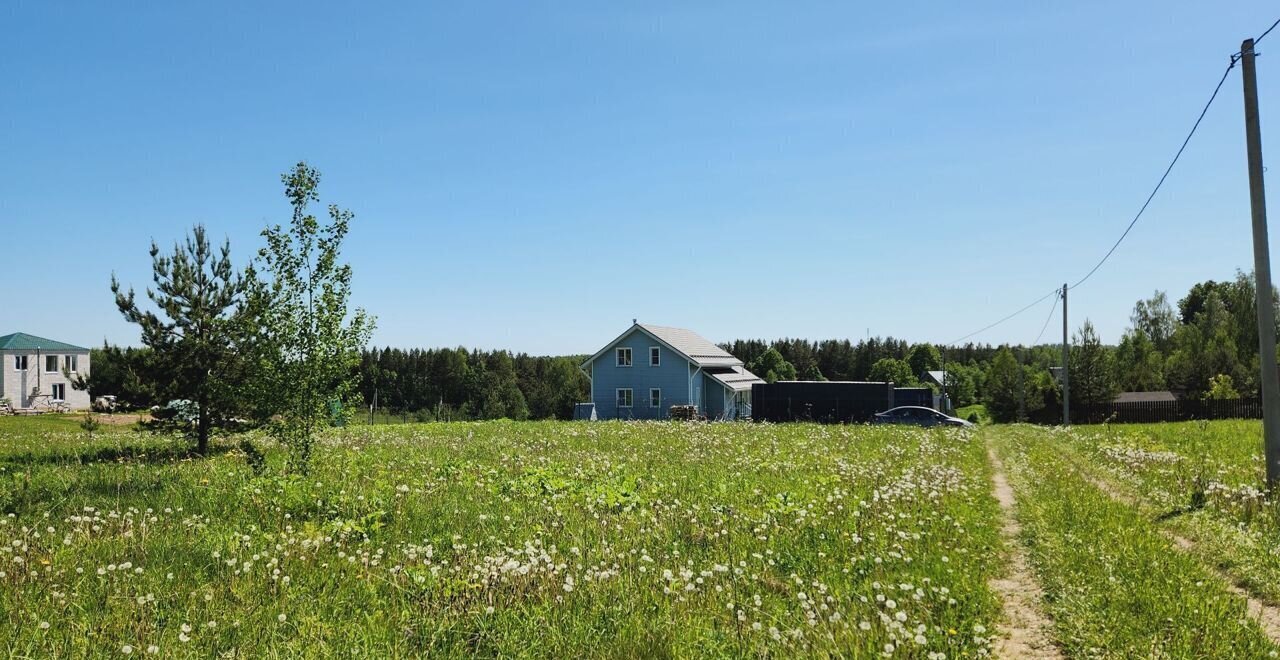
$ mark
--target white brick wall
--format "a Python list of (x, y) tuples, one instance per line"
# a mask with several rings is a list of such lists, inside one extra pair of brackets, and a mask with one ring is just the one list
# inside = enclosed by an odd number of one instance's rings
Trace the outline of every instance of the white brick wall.
[[(41, 352), (38, 357), (36, 351), (10, 350), (0, 350), (0, 398), (7, 398), (14, 408), (32, 407), (33, 401), (31, 395), (33, 388), (39, 386), (41, 394), (52, 395), (55, 383), (65, 386), (65, 401), (73, 410), (81, 410), (90, 408), (90, 400), (88, 392), (74, 389), (62, 372), (66, 356), (76, 355), (76, 367), (75, 372), (87, 376), (90, 372), (89, 351), (59, 352)], [(58, 360), (58, 370), (51, 372), (45, 371), (47, 355), (56, 355)], [(17, 356), (27, 356), (27, 369), (23, 371), (17, 368)], [(49, 403), (49, 398), (34, 399), (36, 406), (43, 407)]]

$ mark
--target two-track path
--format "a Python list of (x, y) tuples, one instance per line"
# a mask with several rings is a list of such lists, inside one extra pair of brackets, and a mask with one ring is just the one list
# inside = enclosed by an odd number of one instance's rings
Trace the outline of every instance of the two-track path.
[[(1217, 567), (1200, 562), (1212, 573), (1219, 577), (1231, 593), (1245, 600), (1248, 613), (1255, 619), (1266, 636), (1274, 643), (1280, 645), (1280, 609), (1257, 598), (1237, 584), (1237, 580), (1233, 576)], [(1108, 481), (1084, 469), (1077, 463), (1076, 468), (1084, 478), (1100, 491), (1116, 501), (1141, 511), (1143, 505), (1136, 497), (1123, 491)], [(1166, 529), (1160, 529), (1161, 533), (1167, 538), (1181, 551), (1194, 555), (1196, 544), (1191, 540)]]

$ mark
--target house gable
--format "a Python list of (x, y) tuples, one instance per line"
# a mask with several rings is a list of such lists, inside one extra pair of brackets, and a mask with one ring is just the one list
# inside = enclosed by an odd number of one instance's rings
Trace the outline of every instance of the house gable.
[[(599, 419), (666, 419), (670, 406), (689, 403), (689, 363), (686, 357), (640, 329), (633, 327), (587, 362), (586, 369), (591, 378), (592, 394)], [(630, 366), (619, 366), (616, 356), (617, 348), (630, 349), (631, 359)], [(631, 407), (619, 407), (619, 390), (630, 389)], [(657, 347), (659, 360), (657, 366), (651, 366), (649, 349)], [(658, 406), (651, 406), (651, 390), (658, 390)]]
[[(740, 360), (691, 331), (636, 323), (580, 365), (591, 381), (591, 396), (600, 419), (666, 419), (672, 405), (696, 405), (701, 411), (725, 408), (724, 401), (740, 383), (726, 385), (725, 379), (755, 378), (743, 368)], [(619, 348), (630, 349), (630, 366), (619, 366), (616, 353)], [(631, 389), (631, 407), (619, 406), (619, 390)], [(651, 405), (651, 390), (659, 390), (658, 406)], [(650, 360), (651, 351), (657, 349), (657, 365)], [(707, 397), (716, 398), (714, 407), (708, 403)]]

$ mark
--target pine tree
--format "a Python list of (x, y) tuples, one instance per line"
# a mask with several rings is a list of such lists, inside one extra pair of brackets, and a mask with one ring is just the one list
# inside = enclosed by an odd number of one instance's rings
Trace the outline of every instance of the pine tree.
[(1071, 350), (1069, 363), (1071, 392), (1072, 398), (1086, 407), (1112, 402), (1118, 390), (1114, 376), (1113, 357), (1108, 349), (1103, 346), (1091, 321), (1086, 319), (1083, 325), (1073, 338), (1074, 345)]
[(141, 309), (132, 288), (124, 293), (118, 280), (112, 275), (111, 286), (117, 307), (126, 320), (140, 326), (142, 343), (152, 350), (151, 359), (158, 373), (164, 376), (156, 384), (168, 398), (189, 400), (195, 404), (196, 416), (194, 431), (197, 453), (206, 454), (212, 429), (223, 424), (239, 400), (233, 390), (237, 353), (234, 349), (235, 326), (246, 284), (232, 266), (228, 241), (216, 252), (208, 241), (204, 227), (196, 224), (184, 243), (175, 245), (171, 255), (162, 255), (158, 246), (152, 241), (151, 249), (154, 289), (148, 288), (147, 295), (160, 313)]

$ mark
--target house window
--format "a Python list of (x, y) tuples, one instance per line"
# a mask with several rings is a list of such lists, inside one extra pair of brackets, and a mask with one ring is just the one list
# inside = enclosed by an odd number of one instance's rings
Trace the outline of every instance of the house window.
[(660, 347), (650, 347), (649, 352), (649, 362), (651, 367), (656, 367), (660, 366), (661, 358), (661, 352)]
[(58, 371), (58, 356), (54, 355), (49, 355), (45, 357), (46, 362), (45, 371), (52, 373)]
[(52, 391), (52, 400), (58, 402), (65, 401), (66, 385), (62, 383), (56, 383), (51, 385)]
[(616, 366), (621, 367), (632, 367), (632, 349), (628, 347), (616, 348)]
[(661, 390), (658, 388), (652, 388), (649, 390), (650, 402), (650, 408), (661, 408)]
[(28, 356), (24, 355), (19, 356), (15, 356), (15, 369), (19, 371), (23, 371), (27, 370), (28, 366)]
[(70, 372), (76, 372), (78, 365), (77, 355), (68, 355), (64, 357), (64, 370)]
[(630, 388), (620, 388), (616, 390), (617, 402), (617, 407), (622, 408), (631, 408), (633, 405), (633, 390)]

